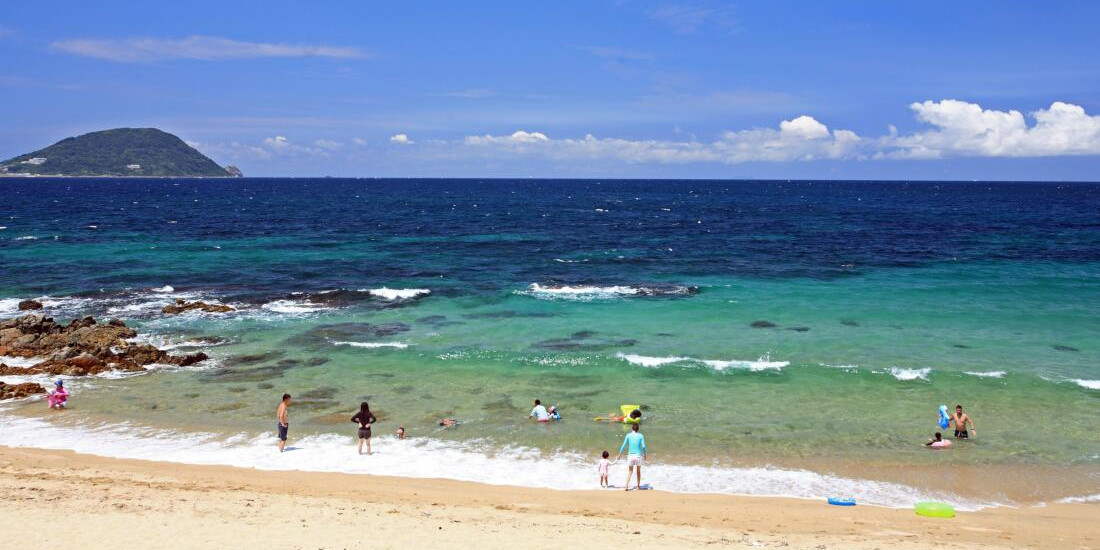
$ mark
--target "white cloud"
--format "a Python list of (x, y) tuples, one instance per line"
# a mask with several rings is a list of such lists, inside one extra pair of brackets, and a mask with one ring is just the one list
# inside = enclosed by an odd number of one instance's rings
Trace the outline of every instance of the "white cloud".
[(436, 97), (456, 98), (465, 99), (479, 99), (491, 97), (498, 95), (493, 90), (480, 88), (473, 88), (475, 89), (470, 89), (432, 94), (429, 95)]
[(389, 138), (390, 142), (400, 144), (412, 144), (416, 142), (410, 140), (406, 134), (400, 133), (393, 135)]
[(936, 128), (899, 137), (892, 135), (882, 139), (883, 149), (879, 156), (899, 158), (939, 158), (955, 156), (1000, 157), (1032, 157), (1100, 154), (1100, 116), (1089, 116), (1081, 106), (1055, 101), (1050, 107), (1029, 113), (1036, 123), (1029, 126), (1024, 114), (1017, 110), (1003, 111), (982, 109), (978, 104), (955, 100), (944, 100), (939, 102), (927, 101), (910, 104), (918, 120)]
[(515, 153), (541, 155), (561, 160), (610, 158), (630, 163), (674, 163), (715, 162), (729, 164), (759, 161), (771, 162), (850, 158), (859, 156), (862, 139), (853, 132), (846, 130), (831, 131), (823, 124), (807, 115), (780, 123), (779, 129), (763, 128), (724, 133), (714, 142), (646, 140), (631, 140), (615, 138), (598, 138), (590, 134), (580, 139), (553, 139), (541, 132), (518, 131), (504, 136), (483, 135), (466, 137), (463, 141), (466, 146), (488, 148)]
[(357, 48), (319, 45), (248, 42), (219, 37), (195, 35), (179, 39), (151, 38), (103, 39), (76, 39), (56, 41), (51, 44), (52, 49), (67, 53), (118, 62), (148, 62), (173, 59), (214, 60), (260, 58), (317, 57), (340, 58), (361, 58), (367, 55)]
[(651, 18), (665, 23), (678, 33), (685, 34), (691, 34), (707, 25), (734, 31), (737, 26), (733, 8), (729, 6), (714, 6), (700, 5), (670, 4), (656, 9), (649, 13)]

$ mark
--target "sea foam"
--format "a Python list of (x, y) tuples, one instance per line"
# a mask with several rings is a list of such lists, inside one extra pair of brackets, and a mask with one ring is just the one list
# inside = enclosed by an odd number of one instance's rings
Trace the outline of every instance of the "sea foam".
[(390, 348), (403, 349), (408, 348), (410, 344), (398, 342), (365, 342), (343, 341), (332, 341), (334, 345), (348, 346), (364, 348)]
[(431, 291), (427, 289), (393, 289), (385, 287), (374, 289), (367, 289), (370, 295), (390, 300), (408, 299), (412, 299), (430, 294)]
[[(131, 423), (70, 426), (60, 425), (38, 418), (1, 413), (0, 445), (68, 450), (102, 456), (205, 465), (221, 465), (279, 471), (297, 470), (422, 478), (446, 478), (480, 483), (566, 490), (594, 489), (594, 458), (577, 453), (565, 452), (548, 453), (519, 445), (489, 449), (484, 442), (460, 442), (437, 439), (428, 434), (414, 434), (410, 440), (398, 440), (390, 436), (375, 437), (372, 456), (357, 456), (352, 437), (329, 433), (292, 438), (286, 453), (276, 452), (274, 434), (240, 433), (229, 437), (211, 433), (164, 430)], [(767, 467), (738, 467), (704, 466), (651, 462), (645, 472), (646, 481), (656, 489), (673, 492), (792, 497), (818, 500), (830, 495), (842, 494), (857, 499), (861, 504), (905, 508), (921, 500), (951, 501), (958, 509), (968, 511), (998, 505), (992, 502), (969, 500), (949, 493), (926, 491), (897, 483), (847, 478), (804, 470)], [(612, 480), (625, 474), (625, 465), (612, 465)]]
[(1072, 381), (1078, 385), (1085, 388), (1095, 390), (1100, 390), (1100, 380), (1073, 379)]
[(903, 381), (922, 380), (927, 381), (931, 370), (930, 368), (921, 368), (917, 369), (896, 367), (890, 367), (887, 372), (897, 379)]
[(652, 368), (679, 363), (705, 365), (715, 370), (720, 371), (731, 369), (740, 369), (753, 371), (772, 370), (778, 370), (790, 365), (785, 361), (772, 361), (769, 356), (762, 357), (755, 361), (739, 360), (709, 360), (678, 356), (668, 357), (653, 357), (619, 352), (615, 356), (631, 364)]

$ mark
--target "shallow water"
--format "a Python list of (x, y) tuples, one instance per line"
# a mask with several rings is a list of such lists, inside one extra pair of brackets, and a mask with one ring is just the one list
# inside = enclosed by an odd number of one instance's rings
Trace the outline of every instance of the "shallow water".
[[(728, 475), (722, 490), (744, 489), (745, 468), (770, 464), (853, 473), (862, 462), (897, 467), (1072, 467), (1071, 480), (1044, 491), (1016, 491), (1003, 482), (1031, 502), (1099, 492), (1100, 484), (1100, 184), (465, 181), (432, 180), (36, 181), (0, 182), (8, 201), (0, 207), (0, 316), (13, 316), (19, 298), (45, 296), (46, 312), (62, 319), (85, 313), (122, 317), (158, 345), (183, 344), (179, 352), (202, 348), (213, 357), (208, 366), (120, 379), (77, 381), (72, 416), (133, 430), (169, 428), (177, 436), (209, 431), (218, 442), (237, 434), (262, 447), (280, 393), (295, 394), (292, 435), (314, 437), (318, 449), (334, 442), (328, 434), (352, 435), (349, 419), (359, 400), (369, 399), (385, 434), (401, 424), (436, 445), (489, 460), (507, 450), (564, 460), (568, 470), (604, 449), (615, 452), (624, 428), (591, 421), (625, 403), (643, 404), (652, 457), (668, 468), (718, 468)], [(964, 403), (981, 435), (944, 453), (919, 446), (935, 429), (936, 407)], [(176, 297), (220, 301), (240, 308), (232, 314), (164, 317), (158, 309)], [(534, 397), (562, 406), (565, 422), (533, 427), (524, 420)], [(791, 494), (799, 483), (768, 476), (752, 493)], [(503, 458), (492, 464), (514, 483), (537, 484)], [(2, 414), (41, 417), (41, 404), (8, 406)], [(700, 490), (692, 481), (669, 475), (663, 489)], [(951, 488), (879, 473), (932, 492)], [(465, 423), (453, 431), (434, 426), (445, 415)], [(882, 501), (905, 498), (884, 488)], [(211, 347), (200, 336), (227, 340)]]

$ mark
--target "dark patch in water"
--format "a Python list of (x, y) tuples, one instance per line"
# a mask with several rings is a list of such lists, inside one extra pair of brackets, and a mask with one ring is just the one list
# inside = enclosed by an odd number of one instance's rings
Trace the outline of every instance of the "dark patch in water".
[(394, 387), (393, 392), (397, 394), (408, 394), (416, 390), (416, 386), (407, 385), (402, 386)]
[(291, 337), (286, 340), (287, 344), (296, 347), (305, 347), (309, 349), (320, 349), (331, 345), (331, 341), (352, 341), (377, 340), (382, 339), (411, 330), (409, 325), (402, 323), (377, 324), (349, 322), (343, 323), (319, 325), (310, 329), (305, 332)]
[(350, 423), (350, 417), (352, 416), (342, 413), (331, 413), (329, 414), (315, 416), (308, 419), (308, 421), (312, 423), (330, 426), (337, 426)]
[(247, 405), (242, 402), (238, 402), (234, 403), (228, 403), (216, 406), (206, 409), (210, 412), (227, 412), (239, 410), (245, 407)]
[(228, 391), (234, 393), (242, 393), (247, 391), (247, 388), (243, 387), (231, 387), (227, 388)]
[(293, 400), (292, 407), (297, 410), (316, 411), (320, 411), (332, 408), (338, 405), (336, 401), (328, 399), (297, 398)]
[(960, 349), (972, 349), (971, 346), (960, 344), (952, 344), (953, 347)]
[[(592, 390), (573, 392), (566, 392), (562, 394), (562, 398), (573, 399), (588, 397), (593, 397), (607, 392), (609, 390), (601, 389)], [(572, 407), (576, 407), (575, 403)]]
[(750, 326), (753, 328), (774, 328), (778, 326), (771, 322), (764, 320), (759, 320), (751, 323)]
[(799, 332), (807, 332), (811, 330), (810, 327), (800, 326), (796, 326), (794, 327), (787, 327), (786, 330), (794, 331)]
[(334, 387), (322, 387), (303, 392), (298, 396), (303, 399), (332, 399), (338, 391), (338, 389)]
[(259, 354), (252, 354), (232, 356), (225, 360), (225, 365), (230, 366), (247, 365), (259, 363), (284, 356), (284, 352), (276, 350)]
[(312, 357), (305, 360), (304, 363), (307, 366), (319, 366), (328, 363), (331, 359), (324, 357)]
[(200, 380), (224, 383), (227, 382), (261, 382), (272, 379), (282, 377), (285, 372), (293, 367), (293, 365), (270, 365), (249, 369), (233, 370), (227, 369), (212, 372), (200, 378)]
[(275, 385), (265, 382), (264, 382), (257, 384), (256, 388), (260, 389), (265, 390), (273, 389)]
[(856, 327), (860, 326), (858, 322), (854, 320), (846, 319), (840, 321), (841, 324), (847, 326), (852, 327)]
[(494, 413), (510, 413), (514, 412), (518, 409), (513, 403), (511, 398), (506, 395), (495, 400), (487, 402), (481, 406), (483, 411)]
[(1052, 348), (1059, 351), (1075, 352), (1079, 352), (1079, 349), (1074, 347), (1063, 345), (1052, 345)]
[(198, 393), (185, 393), (187, 394), (183, 394), (183, 397), (190, 399), (194, 399), (199, 397), (202, 394)]
[(585, 340), (579, 341), (566, 338), (564, 339), (553, 339), (541, 341), (532, 345), (533, 348), (561, 352), (588, 351), (601, 351), (611, 349), (634, 346), (638, 341), (632, 339), (616, 340)]
[(426, 324), (433, 325), (442, 323), (447, 321), (447, 317), (442, 315), (433, 315), (416, 319), (415, 322), (421, 324)]
[(420, 398), (427, 401), (431, 401), (435, 400), (435, 396), (431, 394), (424, 394), (420, 396)]
[(570, 337), (571, 339), (576, 340), (583, 340), (591, 338), (595, 336), (596, 332), (588, 330), (583, 330), (573, 333)]
[(675, 335), (671, 333), (661, 332), (663, 333), (657, 333), (656, 335), (660, 337), (674, 337)]

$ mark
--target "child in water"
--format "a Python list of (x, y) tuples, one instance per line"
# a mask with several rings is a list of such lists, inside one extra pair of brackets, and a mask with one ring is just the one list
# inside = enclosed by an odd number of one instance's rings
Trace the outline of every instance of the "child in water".
[(63, 385), (63, 381), (58, 379), (55, 383), (56, 390), (52, 392), (49, 392), (47, 398), (49, 409), (55, 409), (59, 410), (66, 407), (69, 394)]
[(400, 440), (404, 440), (407, 439), (407, 435), (404, 426), (399, 426), (395, 433), (396, 437)]
[(935, 436), (923, 445), (934, 448), (944, 448), (950, 446), (951, 442), (946, 440), (943, 440), (941, 432), (937, 432), (933, 435)]
[(598, 464), (598, 470), (601, 488), (609, 488), (608, 475), (609, 467), (610, 463), (609, 458), (609, 452), (605, 450), (602, 453), (602, 458)]

